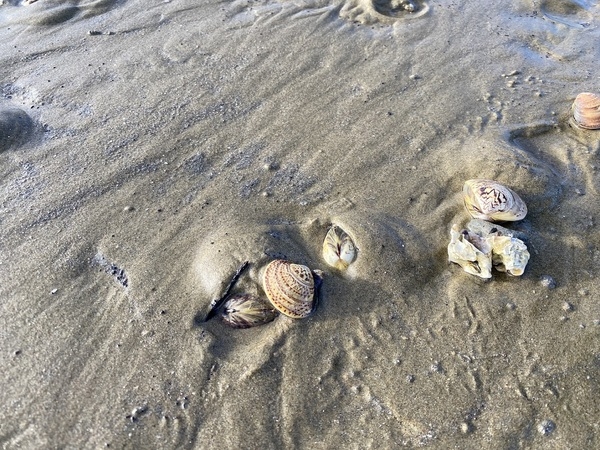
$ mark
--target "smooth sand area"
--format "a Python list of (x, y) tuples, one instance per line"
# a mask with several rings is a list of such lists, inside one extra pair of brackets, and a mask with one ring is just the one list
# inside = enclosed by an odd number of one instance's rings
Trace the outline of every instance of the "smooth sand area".
[[(425, 447), (443, 449), (600, 448), (600, 226), (600, 131), (580, 131), (569, 125), (571, 103), (579, 92), (600, 92), (600, 4), (586, 0), (443, 1), (325, 0), (270, 1), (122, 0), (2, 0), (0, 10), (0, 448), (381, 449)], [(465, 179), (490, 178), (508, 185), (528, 204), (527, 218), (506, 226), (526, 235), (531, 258), (522, 277), (496, 273), (489, 282), (468, 274), (447, 260), (451, 225), (470, 221), (460, 194)], [(323, 271), (321, 298), (314, 315), (300, 321), (280, 316), (269, 324), (244, 330), (232, 329), (217, 319), (202, 321), (242, 261), (251, 262), (233, 291), (261, 294), (260, 268), (279, 257)], [(346, 273), (328, 267), (321, 256), (322, 242), (332, 222), (353, 236), (359, 254)]]

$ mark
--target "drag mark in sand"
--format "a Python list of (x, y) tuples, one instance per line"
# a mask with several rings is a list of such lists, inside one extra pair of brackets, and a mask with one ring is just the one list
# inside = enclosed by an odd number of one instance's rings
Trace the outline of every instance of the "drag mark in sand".
[(121, 268), (115, 264), (108, 261), (105, 256), (98, 252), (94, 257), (92, 261), (92, 266), (98, 266), (102, 268), (107, 274), (112, 275), (115, 279), (122, 287), (127, 288), (129, 285), (129, 281), (127, 276), (123, 268)]

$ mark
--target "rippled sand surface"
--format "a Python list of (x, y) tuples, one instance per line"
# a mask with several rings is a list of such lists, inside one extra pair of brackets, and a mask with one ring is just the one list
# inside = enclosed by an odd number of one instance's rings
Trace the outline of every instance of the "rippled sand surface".
[[(600, 369), (600, 227), (600, 132), (576, 130), (568, 125), (571, 102), (580, 91), (600, 92), (600, 6), (589, 0), (484, 2), (337, 0), (272, 1), (5, 0), (0, 3), (0, 437), (1, 448), (302, 448), (598, 448)], [(494, 178), (518, 192), (530, 210), (525, 220), (509, 226), (527, 236), (531, 259), (522, 278), (496, 273), (491, 281), (479, 280), (446, 261), (450, 226), (469, 221), (460, 193), (465, 179)], [(276, 257), (324, 270), (320, 304), (310, 319), (296, 320), (280, 317), (265, 326), (239, 331), (203, 318), (243, 260), (251, 263), (233, 291), (259, 293), (260, 268)], [(321, 244), (331, 222), (340, 225), (355, 238), (359, 256), (346, 274), (327, 267), (321, 256)]]

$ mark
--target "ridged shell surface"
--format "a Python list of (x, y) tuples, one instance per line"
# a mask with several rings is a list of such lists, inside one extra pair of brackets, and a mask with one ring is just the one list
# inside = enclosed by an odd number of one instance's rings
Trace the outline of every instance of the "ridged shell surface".
[(520, 276), (523, 274), (530, 257), (527, 247), (520, 239), (505, 236), (495, 236), (488, 238), (491, 242), (493, 257), (493, 264), (496, 269), (514, 276)]
[(459, 264), (465, 272), (487, 279), (492, 277), (491, 268), (492, 270), (492, 256), (491, 249), (488, 242), (483, 238), (466, 230), (461, 230), (456, 224), (452, 226), (450, 233), (451, 235), (451, 241), (448, 247), (448, 253), (449, 261)]
[(600, 95), (586, 92), (587, 93), (580, 93), (574, 101), (572, 109), (573, 117), (577, 126), (581, 128), (593, 130), (600, 129)]
[(268, 264), (263, 274), (263, 288), (269, 300), (278, 311), (287, 316), (293, 318), (303, 318), (308, 316), (313, 310), (315, 302), (315, 285), (313, 275), (311, 271), (308, 267), (283, 260), (274, 260)]
[(499, 221), (515, 221), (523, 219), (527, 213), (527, 208), (525, 203), (514, 191), (502, 184), (496, 181), (483, 179), (473, 179), (465, 182), (463, 189), (464, 202), (467, 210), (473, 218), (486, 220), (494, 222)]
[(278, 313), (270, 303), (265, 299), (260, 298), (250, 294), (238, 294), (228, 299), (224, 306), (222, 314), (222, 319), (225, 323), (234, 328), (248, 328), (265, 324), (274, 320)]
[(322, 253), (327, 264), (340, 270), (344, 270), (353, 262), (356, 257), (356, 248), (353, 241), (349, 235), (342, 229), (339, 226), (333, 225), (328, 232), (323, 243)]

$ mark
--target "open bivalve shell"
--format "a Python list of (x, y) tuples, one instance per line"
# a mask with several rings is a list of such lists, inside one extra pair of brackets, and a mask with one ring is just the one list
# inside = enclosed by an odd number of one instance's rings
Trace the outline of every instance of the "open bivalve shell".
[(263, 273), (263, 288), (269, 300), (278, 311), (287, 316), (293, 318), (304, 318), (311, 314), (315, 306), (315, 280), (312, 272), (308, 267), (283, 260), (274, 260), (267, 265)]
[(483, 179), (472, 179), (466, 181), (463, 188), (464, 205), (473, 218), (481, 219), (494, 222), (501, 221), (517, 221), (526, 217), (527, 209), (525, 202), (511, 189), (496, 181)]
[[(492, 278), (491, 267), (501, 272), (505, 272), (514, 276), (519, 276), (523, 274), (530, 257), (526, 244), (521, 240), (515, 237), (506, 235), (511, 230), (493, 228), (487, 233), (478, 223), (471, 221), (466, 229), (461, 230), (456, 224), (451, 227), (451, 241), (448, 247), (449, 261), (459, 264), (465, 272), (484, 278)], [(474, 224), (478, 231), (469, 227)]]
[(576, 126), (583, 129), (594, 130), (600, 129), (600, 95), (586, 92), (578, 94), (573, 104), (572, 109), (573, 118)]
[(355, 260), (357, 251), (356, 247), (352, 239), (343, 229), (336, 225), (332, 225), (324, 239), (322, 253), (325, 260), (329, 265), (340, 270), (345, 270)]

